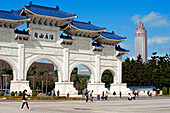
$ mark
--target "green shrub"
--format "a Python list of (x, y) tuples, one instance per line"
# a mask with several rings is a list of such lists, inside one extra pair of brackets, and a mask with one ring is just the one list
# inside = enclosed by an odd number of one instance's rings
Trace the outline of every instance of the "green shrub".
[(36, 92), (32, 92), (32, 96), (37, 96), (37, 93)]
[(167, 95), (167, 87), (163, 87), (162, 91), (162, 95)]
[(22, 96), (24, 94), (20, 91), (19, 90), (18, 96)]
[(0, 96), (4, 96), (4, 92), (0, 92)]
[(15, 96), (15, 94), (12, 90), (11, 95), (11, 96)]

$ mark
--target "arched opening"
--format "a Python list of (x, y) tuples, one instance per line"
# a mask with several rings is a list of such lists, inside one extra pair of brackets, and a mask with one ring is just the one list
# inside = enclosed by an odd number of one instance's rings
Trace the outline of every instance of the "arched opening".
[(105, 83), (105, 88), (106, 88), (110, 89), (110, 84), (114, 82), (114, 73), (113, 72), (109, 70), (105, 70), (102, 74), (102, 78), (101, 79), (102, 83)]
[(83, 65), (76, 65), (78, 66), (74, 67), (70, 76), (70, 81), (74, 83), (73, 84), (76, 89), (77, 91), (78, 89), (78, 94), (80, 95), (84, 93), (86, 88), (87, 88), (87, 85), (90, 81), (91, 76), (91, 72), (89, 68), (87, 66)]
[(9, 94), (10, 90), (9, 92), (10, 88), (11, 80), (13, 80), (13, 70), (9, 63), (3, 60), (0, 60), (0, 91), (4, 92), (4, 94)]
[(48, 60), (44, 59), (39, 59), (32, 63), (27, 72), (27, 80), (29, 80), (29, 84), (31, 89), (32, 89), (33, 92), (41, 93), (45, 93), (49, 95), (55, 91), (51, 91), (54, 90), (55, 86), (55, 82), (58, 82), (58, 70), (55, 64)]

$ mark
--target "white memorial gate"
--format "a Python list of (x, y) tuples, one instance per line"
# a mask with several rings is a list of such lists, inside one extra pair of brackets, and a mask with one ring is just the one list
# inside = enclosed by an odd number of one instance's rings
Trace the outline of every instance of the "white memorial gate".
[[(126, 83), (122, 83), (122, 55), (130, 52), (116, 45), (122, 41), (127, 40), (127, 38), (118, 36), (112, 32), (111, 33), (107, 32), (105, 28), (100, 27), (92, 25), (91, 22), (84, 22), (74, 21), (73, 19), (77, 17), (75, 14), (66, 13), (60, 10), (58, 6), (55, 8), (46, 7), (42, 6), (34, 5), (30, 2), (29, 6), (24, 6), (24, 8), (20, 10), (4, 11), (0, 11), (0, 59), (5, 61), (10, 64), (13, 70), (13, 79), (11, 82), (10, 91), (22, 91), (26, 89), (31, 92), (29, 85), (29, 81), (26, 80), (27, 76), (27, 72), (32, 63), (40, 59), (45, 59), (51, 61), (56, 67), (58, 71), (58, 82), (55, 83), (55, 91), (59, 90), (61, 95), (65, 95), (68, 93), (71, 95), (77, 95), (77, 91), (70, 80), (71, 73), (75, 66), (79, 65), (83, 65), (89, 69), (91, 74), (90, 83), (88, 83), (88, 90), (94, 90), (94, 95), (102, 94), (102, 91), (106, 91), (105, 85), (101, 81), (102, 73), (106, 70), (110, 70), (114, 76), (114, 82), (115, 83), (111, 84), (110, 91), (111, 95), (115, 90), (118, 95), (120, 91), (125, 95), (130, 90), (126, 87)], [(17, 27), (27, 22), (27, 31), (21, 31), (14, 29)], [(62, 31), (69, 36), (60, 35)]]

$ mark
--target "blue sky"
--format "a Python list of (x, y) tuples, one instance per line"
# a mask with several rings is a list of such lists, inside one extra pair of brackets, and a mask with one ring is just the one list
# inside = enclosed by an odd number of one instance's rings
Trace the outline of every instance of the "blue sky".
[[(85, 22), (91, 21), (91, 23), (98, 26), (105, 27), (107, 28), (107, 31), (113, 31), (117, 34), (121, 36), (125, 36), (129, 39), (128, 40), (121, 43), (121, 46), (131, 51), (131, 53), (123, 56), (123, 58), (130, 57), (130, 58), (134, 57), (134, 33), (135, 29), (137, 26), (137, 24), (140, 20), (141, 19), (148, 33), (148, 57), (150, 57), (152, 52), (158, 52), (158, 55), (161, 55), (170, 54), (170, 10), (169, 5), (170, 7), (170, 1), (168, 0), (104, 0), (82, 0), (84, 1), (78, 0), (32, 0), (33, 4), (42, 5), (50, 7), (54, 7), (59, 6), (60, 10), (71, 13), (75, 13), (79, 16), (76, 20), (83, 21), (87, 21)], [(23, 8), (24, 5), (28, 5), (30, 0), (1, 0), (1, 10), (9, 10), (13, 9), (15, 10)]]

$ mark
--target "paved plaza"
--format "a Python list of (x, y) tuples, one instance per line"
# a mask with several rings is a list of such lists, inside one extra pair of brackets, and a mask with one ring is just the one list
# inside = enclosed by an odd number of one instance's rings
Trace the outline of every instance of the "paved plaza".
[(20, 110), (21, 102), (0, 102), (0, 113), (170, 113), (170, 98), (166, 97), (160, 97), (162, 98), (156, 97), (153, 98), (140, 98), (136, 100), (131, 101), (127, 101), (125, 98), (121, 99), (111, 99), (108, 101), (96, 101), (92, 103), (87, 103), (84, 101), (62, 101), (42, 102), (41, 101), (35, 102), (29, 102), (30, 108), (31, 106), (31, 111), (29, 111), (26, 109), (26, 105), (23, 111)]

